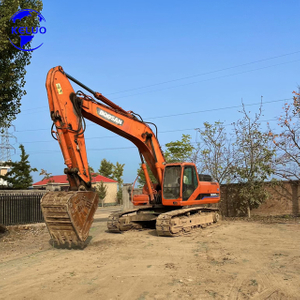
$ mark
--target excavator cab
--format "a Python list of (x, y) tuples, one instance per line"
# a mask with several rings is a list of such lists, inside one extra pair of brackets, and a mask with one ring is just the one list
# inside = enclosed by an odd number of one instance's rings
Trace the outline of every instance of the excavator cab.
[(166, 165), (164, 173), (163, 188), (163, 199), (170, 199), (176, 200), (181, 199), (184, 201), (188, 200), (198, 186), (198, 182), (197, 173), (195, 167), (195, 165), (191, 164), (184, 163), (182, 164), (178, 164)]
[(220, 198), (219, 193), (219, 185), (217, 182), (213, 182), (209, 175), (198, 174), (195, 164), (191, 163), (178, 163), (174, 164), (169, 164), (165, 165), (162, 189), (162, 204), (166, 206), (178, 206), (199, 205), (219, 202)]

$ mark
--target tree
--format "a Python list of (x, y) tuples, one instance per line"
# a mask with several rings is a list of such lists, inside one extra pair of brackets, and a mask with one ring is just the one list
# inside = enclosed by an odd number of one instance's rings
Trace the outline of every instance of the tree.
[(5, 164), (10, 167), (10, 170), (4, 175), (0, 175), (0, 176), (3, 180), (7, 181), (8, 185), (13, 187), (15, 189), (26, 189), (32, 186), (33, 181), (32, 177), (30, 173), (32, 172), (36, 172), (38, 170), (35, 168), (31, 168), (30, 164), (28, 160), (29, 155), (25, 153), (25, 150), (23, 145), (22, 144), (18, 147), (21, 149), (21, 160), (18, 162), (6, 162)]
[(299, 93), (293, 92), (295, 95), (293, 99), (294, 100), (292, 104), (286, 103), (284, 104), (283, 109), (284, 113), (280, 116), (278, 125), (283, 129), (280, 134), (275, 134), (269, 127), (269, 135), (272, 139), (277, 151), (275, 162), (276, 169), (275, 170), (275, 174), (287, 180), (300, 180), (300, 102)]
[(300, 94), (295, 92), (294, 91), (293, 103), (285, 103), (283, 107), (283, 114), (280, 116), (278, 124), (281, 128), (281, 132), (276, 134), (269, 126), (269, 134), (272, 139), (277, 151), (274, 163), (275, 174), (280, 177), (290, 182), (291, 188), (291, 193), (288, 189), (286, 191), (291, 197), (293, 208), (293, 213), (298, 216), (299, 212), (298, 189), (300, 177)]
[(229, 141), (228, 142), (227, 136), (223, 122), (218, 121), (213, 124), (207, 123), (209, 122), (204, 122), (204, 129), (199, 128), (196, 130), (200, 133), (201, 139), (202, 148), (199, 153), (202, 169), (204, 172), (208, 172), (213, 178), (221, 184), (224, 183), (229, 183), (232, 179), (232, 167), (234, 159), (234, 153)]
[(99, 171), (98, 169), (99, 174), (108, 178), (113, 179), (114, 164), (108, 161), (105, 158), (101, 160)]
[[(182, 134), (182, 137), (180, 141), (178, 140), (174, 142), (170, 142), (166, 144), (165, 159), (167, 163), (179, 162), (190, 161), (194, 161), (194, 151), (197, 151), (194, 146), (191, 145), (191, 136), (186, 134)], [(145, 176), (141, 166), (140, 167), (137, 171), (138, 177), (139, 175), (138, 181), (139, 187), (143, 187), (146, 183)], [(151, 181), (154, 183), (158, 183), (156, 179), (152, 173), (148, 165), (146, 163), (148, 173)]]
[(94, 167), (92, 167), (89, 165), (88, 164), (88, 169), (90, 174), (92, 178), (97, 176), (98, 174), (99, 173), (95, 173), (95, 172), (93, 168)]
[(181, 162), (190, 161), (193, 153), (194, 148), (191, 144), (191, 136), (187, 134), (182, 134), (182, 136), (181, 141), (178, 140), (174, 142), (170, 142), (165, 145), (166, 146), (165, 157), (166, 162), (170, 163), (175, 162)]
[(99, 185), (96, 186), (96, 191), (99, 197), (102, 204), (102, 207), (104, 207), (105, 198), (107, 194), (107, 186), (104, 185), (103, 181), (101, 181)]
[[(138, 181), (137, 179), (138, 185), (139, 188), (145, 187), (144, 186), (146, 183), (145, 175), (140, 163), (140, 166), (138, 170), (137, 171)], [(146, 164), (147, 169), (151, 182), (156, 184), (157, 182), (157, 181), (148, 165)]]
[(247, 112), (246, 112), (244, 104), (242, 102), (243, 109), (241, 113), (243, 113), (243, 117), (234, 124), (234, 129), (236, 137), (234, 145), (235, 145), (235, 163), (233, 169), (232, 169), (237, 180), (240, 184), (239, 191), (241, 210), (250, 217), (250, 213), (251, 209), (256, 208), (267, 198), (267, 194), (262, 183), (273, 173), (272, 165), (272, 161), (274, 153), (274, 149), (270, 148), (270, 140), (268, 134), (261, 131), (259, 119), (260, 119), (262, 112), (262, 103), (259, 109), (259, 113), (255, 114), (255, 118), (252, 120)]
[(88, 169), (91, 174), (96, 172), (94, 170), (93, 168), (93, 166), (92, 168), (89, 164), (88, 166)]
[(44, 177), (43, 176), (42, 180), (49, 179), (48, 183), (49, 182), (53, 182), (55, 180), (51, 180), (52, 176), (52, 173), (48, 173), (46, 170), (42, 169), (41, 168), (41, 173), (40, 171), (39, 175), (43, 175)]
[[(42, 1), (36, 0), (2, 0), (0, 3), (0, 51), (1, 55), (0, 68), (0, 127), (9, 127), (14, 119), (15, 120), (17, 114), (20, 113), (21, 97), (27, 93), (24, 89), (26, 72), (25, 67), (30, 64), (30, 60), (32, 55), (32, 51), (21, 51), (17, 49), (10, 43), (9, 38), (15, 44), (19, 44), (19, 36), (12, 34), (12, 26), (15, 25), (10, 19), (17, 10), (29, 8), (40, 12), (43, 6)], [(40, 24), (38, 18), (23, 18), (17, 21), (19, 27), (36, 27)], [(24, 46), (30, 48), (30, 42)]]
[(123, 177), (124, 168), (125, 164), (121, 164), (118, 162), (116, 162), (116, 165), (110, 162), (105, 159), (102, 159), (101, 164), (100, 162), (99, 174), (108, 178), (118, 181), (118, 186), (117, 199), (120, 204), (122, 200), (122, 188), (123, 182), (122, 175)]
[(123, 180), (122, 178), (125, 164), (121, 164), (118, 162), (116, 162), (116, 164), (113, 168), (113, 178), (118, 181), (118, 186), (117, 199), (120, 204), (122, 201), (122, 192)]

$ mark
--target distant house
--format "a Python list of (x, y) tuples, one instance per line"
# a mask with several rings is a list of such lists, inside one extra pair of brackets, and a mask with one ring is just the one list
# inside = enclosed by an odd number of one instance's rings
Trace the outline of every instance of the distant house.
[[(54, 175), (56, 176), (51, 176), (50, 178), (42, 180), (33, 184), (33, 188), (36, 189), (45, 189), (53, 191), (68, 191), (69, 189), (69, 183), (67, 179), (67, 175)], [(94, 187), (99, 184), (102, 180), (105, 186), (107, 186), (107, 194), (105, 198), (105, 203), (116, 203), (117, 201), (117, 181), (114, 180), (103, 176), (101, 175), (97, 175), (94, 176), (94, 178), (92, 174), (92, 187)]]
[[(5, 176), (8, 171), (10, 167), (6, 166), (5, 167), (5, 162), (0, 162), (0, 175)], [(2, 187), (6, 187), (8, 186), (7, 181), (6, 181), (1, 178), (0, 179), (0, 186)]]

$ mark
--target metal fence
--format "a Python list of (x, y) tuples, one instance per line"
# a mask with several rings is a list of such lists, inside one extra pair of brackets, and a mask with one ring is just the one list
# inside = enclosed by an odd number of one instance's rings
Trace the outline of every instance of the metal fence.
[(0, 224), (7, 226), (8, 225), (26, 224), (43, 222), (44, 221), (40, 205), (40, 200), (45, 193), (12, 193), (4, 194), (0, 193)]

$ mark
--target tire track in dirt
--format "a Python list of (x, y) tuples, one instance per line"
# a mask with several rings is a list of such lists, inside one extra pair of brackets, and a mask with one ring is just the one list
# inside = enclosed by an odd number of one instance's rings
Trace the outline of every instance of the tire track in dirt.
[[(268, 299), (299, 299), (293, 288), (287, 288), (285, 283), (281, 278), (281, 272), (274, 272), (270, 264), (270, 258), (272, 254), (272, 249), (263, 249), (263, 246), (261, 250), (253, 249), (247, 253), (248, 260), (252, 262), (251, 267), (246, 270), (242, 270), (240, 273), (239, 278), (236, 278), (230, 289), (229, 293), (226, 299), (255, 299), (259, 300)], [(249, 272), (249, 269), (253, 271)], [(299, 289), (295, 289), (299, 292)]]

